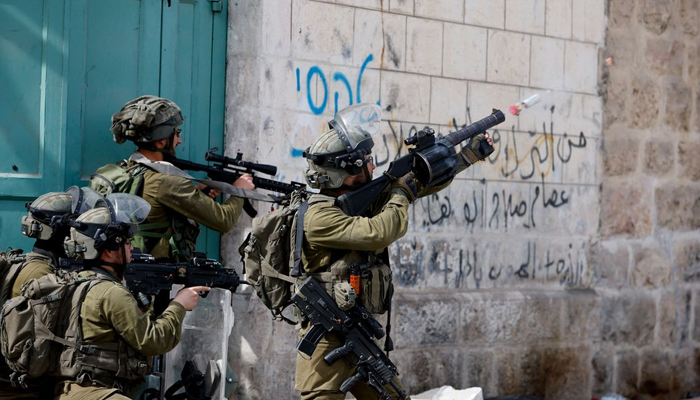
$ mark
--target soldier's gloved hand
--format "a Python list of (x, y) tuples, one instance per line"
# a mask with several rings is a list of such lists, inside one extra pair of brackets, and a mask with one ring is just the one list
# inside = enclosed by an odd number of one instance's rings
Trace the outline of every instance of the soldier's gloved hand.
[(398, 179), (392, 184), (391, 188), (394, 193), (398, 192), (403, 194), (409, 201), (411, 203), (416, 200), (418, 193), (418, 189), (417, 184), (415, 180), (415, 175), (413, 172), (409, 172), (409, 173)]
[(461, 154), (467, 166), (471, 165), (488, 157), (494, 150), (493, 145), (493, 141), (488, 133), (484, 132), (473, 137), (465, 147), (461, 150)]

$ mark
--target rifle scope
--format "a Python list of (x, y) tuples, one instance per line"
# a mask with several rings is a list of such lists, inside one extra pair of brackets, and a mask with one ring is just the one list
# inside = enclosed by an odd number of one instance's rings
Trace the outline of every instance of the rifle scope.
[(260, 164), (242, 160), (242, 153), (238, 152), (236, 158), (227, 157), (213, 152), (219, 149), (212, 149), (206, 152), (205, 159), (208, 161), (220, 163), (224, 167), (229, 166), (235, 166), (243, 168), (247, 170), (254, 170), (266, 174), (274, 176), (277, 172), (277, 166), (265, 164)]

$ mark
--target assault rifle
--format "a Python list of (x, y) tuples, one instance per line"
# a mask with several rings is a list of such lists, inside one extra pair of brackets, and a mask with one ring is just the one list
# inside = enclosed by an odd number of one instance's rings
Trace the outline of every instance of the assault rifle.
[(371, 315), (367, 310), (357, 304), (347, 311), (341, 310), (319, 282), (314, 277), (309, 277), (302, 284), (291, 299), (303, 314), (310, 320), (312, 327), (301, 340), (298, 345), (297, 349), (311, 358), (319, 341), (326, 333), (333, 332), (345, 340), (344, 345), (330, 352), (324, 356), (324, 361), (330, 365), (344, 357), (355, 364), (357, 368), (356, 374), (345, 380), (340, 387), (340, 391), (344, 394), (351, 390), (353, 386), (362, 380), (379, 392), (381, 399), (390, 400), (390, 396), (384, 386), (390, 384), (403, 400), (407, 398), (406, 393), (393, 381), (397, 368), (373, 341), (384, 336), (384, 331), (379, 323)]
[[(339, 196), (338, 203), (341, 209), (349, 216), (356, 216), (363, 215), (385, 189), (395, 180), (413, 171), (421, 184), (427, 187), (438, 186), (455, 177), (458, 163), (454, 156), (456, 152), (455, 146), (505, 121), (505, 115), (499, 110), (493, 109), (492, 114), (474, 123), (444, 137), (440, 136), (436, 138), (434, 130), (427, 127), (403, 141), (408, 146), (416, 146), (409, 149), (410, 153), (392, 162), (382, 176), (364, 185), (359, 189)], [(483, 140), (477, 150), (485, 158), (495, 150)]]
[[(222, 288), (234, 292), (241, 283), (239, 276), (233, 268), (224, 268), (217, 260), (206, 258), (205, 253), (197, 253), (188, 263), (158, 263), (152, 255), (143, 253), (134, 248), (132, 252), (132, 261), (126, 265), (126, 269), (124, 277), (127, 287), (139, 301), (144, 301), (143, 295), (156, 295), (162, 290), (170, 290), (173, 284), (181, 284), (186, 287), (197, 286), (206, 286), (214, 288)], [(84, 269), (84, 261), (60, 258), (59, 263), (60, 268), (68, 270), (77, 271)], [(206, 292), (201, 296), (206, 298)]]

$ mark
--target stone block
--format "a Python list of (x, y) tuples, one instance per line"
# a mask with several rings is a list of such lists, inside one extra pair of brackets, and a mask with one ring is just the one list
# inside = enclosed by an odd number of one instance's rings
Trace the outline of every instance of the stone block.
[(396, 320), (402, 322), (394, 330), (395, 340), (398, 345), (404, 348), (408, 348), (423, 345), (438, 344), (442, 345), (456, 343), (457, 339), (459, 308), (459, 304), (453, 301), (432, 300), (418, 303), (410, 301), (402, 302), (395, 304)]
[[(623, 123), (627, 121), (627, 115), (631, 113), (627, 110), (636, 108), (635, 104), (628, 104), (628, 100), (631, 96), (631, 87), (630, 80), (627, 73), (621, 69), (613, 70), (609, 72), (609, 77), (605, 86), (605, 91), (603, 94), (605, 99), (604, 120), (609, 132), (614, 133), (620, 129), (613, 129), (614, 124), (617, 122)], [(658, 115), (658, 109), (654, 112)]]
[[(562, 324), (563, 330), (563, 337), (573, 341), (584, 341), (588, 339), (592, 340), (597, 339), (601, 328), (601, 316), (600, 299), (593, 290), (569, 290), (565, 299), (564, 308), (564, 319)], [(550, 398), (559, 398), (554, 396)]]
[(625, 118), (629, 127), (646, 129), (654, 126), (657, 120), (660, 100), (659, 90), (657, 84), (651, 79), (644, 75), (640, 74), (633, 77), (631, 81), (631, 96), (625, 100), (631, 105), (627, 109)]
[(441, 76), (442, 72), (442, 58), (443, 26), (442, 22), (409, 17), (408, 16), (406, 28), (407, 32), (406, 51), (406, 71), (429, 75)]
[(543, 372), (543, 357), (542, 350), (535, 347), (525, 347), (518, 350), (501, 353), (496, 355), (494, 372), (496, 373), (496, 391), (499, 395), (508, 394), (513, 394), (526, 395), (544, 399), (546, 378)]
[[(294, 64), (289, 59), (275, 58), (263, 58), (259, 69), (255, 81), (259, 82), (259, 92), (260, 104), (262, 108), (294, 109), (294, 105), (304, 105), (306, 90), (297, 91), (297, 86), (295, 80), (296, 72), (296, 68), (305, 69), (303, 64), (299, 63)], [(242, 70), (237, 69), (233, 79), (242, 81), (242, 86), (251, 85), (245, 80), (245, 75), (241, 78), (236, 77)], [(299, 76), (301, 88), (305, 86), (307, 75)], [(309, 87), (311, 89), (318, 85), (317, 79), (313, 79)], [(254, 59), (248, 69), (258, 64)], [(241, 100), (246, 101), (247, 96)]]
[(640, 384), (639, 388), (642, 393), (646, 393), (652, 396), (656, 399), (675, 399), (680, 398), (680, 394), (671, 387), (674, 368), (669, 368), (674, 360), (671, 354), (666, 350), (654, 348), (644, 350), (641, 354), (640, 365), (641, 363), (640, 380)]
[(694, 141), (681, 141), (678, 145), (678, 150), (679, 172), (680, 177), (694, 181), (700, 180), (700, 157), (697, 156), (700, 154), (700, 142)]
[(603, 395), (613, 391), (612, 385), (613, 385), (614, 368), (613, 355), (612, 349), (608, 348), (601, 348), (595, 351), (591, 360), (592, 378), (592, 397), (599, 398)]
[(415, 0), (415, 16), (446, 21), (462, 22), (464, 18), (464, 0)]
[[(360, 65), (367, 57), (372, 56), (374, 62), (367, 65), (371, 67), (392, 70), (405, 70), (406, 16), (361, 9), (356, 9), (355, 16), (354, 45), (353, 49), (355, 64)], [(376, 40), (379, 37), (383, 37), (383, 41)]]
[[(455, 349), (435, 349), (432, 353), (432, 363), (430, 367), (431, 385), (432, 388), (440, 387), (446, 384), (455, 385), (461, 380), (462, 374), (462, 354)], [(421, 376), (425, 377), (425, 373)]]
[(262, 66), (263, 62), (260, 58), (243, 55), (230, 55), (227, 60), (227, 67), (236, 72), (228, 74), (226, 79), (227, 91), (226, 101), (228, 107), (259, 107), (260, 103), (260, 93), (261, 89), (260, 72), (263, 68)]
[(609, 17), (611, 26), (628, 26), (627, 24), (630, 22), (634, 12), (635, 5), (637, 1), (635, 0), (617, 0), (610, 2), (609, 8)]
[(465, 0), (465, 17), (464, 21), (466, 24), (504, 29), (505, 25), (505, 0)]
[(635, 398), (638, 392), (639, 372), (639, 356), (636, 351), (621, 351), (616, 355), (615, 384), (614, 392), (622, 395), (627, 398)]
[(450, 123), (454, 120), (462, 121), (466, 121), (467, 91), (467, 81), (439, 78), (432, 77), (431, 84), (430, 123), (446, 125)]
[(638, 139), (634, 137), (625, 137), (617, 139), (605, 139), (603, 147), (604, 153), (604, 162), (605, 172), (607, 176), (624, 176), (636, 172), (639, 156), (639, 149), (640, 145)]
[(564, 87), (569, 90), (592, 94), (597, 94), (598, 73), (598, 50), (595, 44), (572, 42), (566, 42), (565, 51), (565, 63)]
[(700, 187), (684, 185), (678, 186), (665, 185), (657, 188), (655, 193), (657, 214), (657, 223), (658, 227), (668, 229), (674, 231), (683, 231), (700, 229)]
[(460, 388), (481, 387), (483, 391), (484, 398), (498, 394), (493, 391), (492, 387), (494, 383), (493, 379), (493, 370), (494, 356), (491, 350), (467, 350), (463, 355), (464, 362), (462, 366), (462, 379), (460, 382)]
[[(540, 134), (544, 132), (549, 134), (560, 135), (567, 134), (575, 143), (582, 132), (586, 140), (601, 137), (603, 123), (602, 118), (604, 110), (600, 96), (559, 91), (534, 90), (529, 88), (521, 88), (518, 100), (527, 98), (536, 93), (542, 98), (540, 103), (528, 109), (517, 117), (516, 129), (525, 132), (531, 131)], [(586, 150), (594, 147), (589, 141)], [(606, 104), (606, 110), (610, 107)], [(512, 117), (507, 121), (510, 123)]]
[(384, 107), (391, 106), (391, 115), (394, 120), (413, 122), (423, 122), (429, 120), (430, 106), (430, 77), (396, 72), (381, 71), (381, 103)]
[(545, 381), (545, 392), (543, 398), (552, 399), (582, 399), (590, 397), (588, 360), (590, 359), (590, 350), (585, 346), (576, 346), (578, 347), (558, 348), (549, 348), (544, 350), (542, 359), (543, 373), (543, 377)]
[(414, 0), (389, 0), (390, 11), (393, 13), (397, 13), (409, 15), (413, 15), (414, 11)]
[[(650, 141), (645, 144), (644, 157), (644, 172), (650, 175), (658, 176), (667, 174), (672, 171), (675, 163), (674, 146), (672, 142), (666, 141)], [(700, 162), (698, 164), (700, 167)]]
[(592, 262), (596, 267), (596, 286), (607, 288), (622, 288), (628, 286), (628, 273), (630, 261), (629, 258), (629, 250), (627, 245), (618, 241), (606, 241), (597, 243), (592, 247), (593, 253), (592, 258)]
[(529, 86), (529, 71), (531, 36), (529, 35), (494, 30), (489, 32), (488, 45), (488, 59), (487, 78), (488, 82), (502, 83), (525, 86)]
[(646, 189), (631, 185), (603, 185), (602, 194), (602, 203), (606, 206), (601, 208), (601, 234), (604, 238), (617, 235), (628, 235), (634, 237), (643, 237), (651, 233), (651, 194), (647, 193)]
[(487, 36), (487, 29), (457, 24), (445, 23), (444, 28), (443, 61), (443, 76), (460, 79), (480, 80), (482, 81), (486, 79), (486, 64), (487, 56), (486, 52)]
[(282, 57), (289, 56), (291, 49), (291, 29), (292, 9), (291, 0), (263, 0), (262, 26), (265, 27), (262, 31), (262, 47), (263, 53)]
[[(646, 54), (640, 51), (644, 42), (644, 37), (631, 29), (623, 29), (627, 26), (614, 29), (611, 27), (607, 37), (606, 50), (605, 55), (613, 58), (614, 62), (614, 66), (609, 68), (610, 76), (610, 80), (627, 76), (630, 72), (624, 68), (643, 62), (641, 58)], [(661, 42), (661, 39), (652, 39)], [(623, 73), (623, 76), (618, 75)]]
[(671, 370), (672, 368), (672, 378), (671, 386), (674, 391), (678, 391), (682, 394), (697, 390), (700, 379), (700, 350), (692, 348), (678, 349), (673, 356)]
[(234, 54), (242, 54), (250, 56), (257, 55), (262, 44), (262, 30), (260, 29), (263, 13), (263, 3), (259, 1), (254, 1), (250, 2), (239, 2), (232, 6), (228, 14), (228, 27), (229, 25), (227, 40), (227, 58)]
[(688, 131), (690, 127), (691, 108), (692, 100), (692, 90), (681, 78), (672, 78), (664, 82), (666, 97), (665, 122), (669, 127), (677, 130)]
[(646, 242), (633, 248), (633, 262), (631, 272), (631, 285), (637, 287), (642, 288), (653, 289), (666, 287), (670, 284), (672, 267), (669, 257), (665, 255), (662, 249), (660, 249), (658, 244)]
[(596, 43), (602, 45), (604, 41), (607, 22), (605, 11), (606, 0), (573, 0), (572, 36), (574, 40)]
[(506, 0), (505, 19), (505, 24), (506, 30), (512, 31), (523, 32), (538, 34), (545, 34), (545, 6), (544, 2), (533, 0)]
[(562, 89), (564, 84), (564, 60), (565, 41), (543, 37), (533, 36), (532, 39), (530, 77), (530, 86), (549, 89)]
[(560, 1), (546, 2), (545, 9), (546, 14), (545, 35), (550, 36), (557, 37), (566, 39), (570, 39), (572, 34), (572, 0), (566, 0), (564, 1)]
[(462, 342), (468, 343), (477, 342), (497, 343), (504, 342), (526, 342), (532, 340), (557, 340), (560, 336), (562, 299), (543, 296), (533, 296), (517, 300), (487, 300), (471, 303), (463, 307), (461, 312), (464, 329), (462, 333)]
[[(306, 59), (342, 65), (353, 65), (353, 47), (354, 9), (349, 7), (305, 0), (292, 2), (292, 57)], [(319, 23), (319, 16), (324, 16), (324, 23)]]
[(413, 351), (405, 353), (401, 353), (397, 352), (391, 355), (395, 359), (395, 363), (399, 369), (400, 377), (407, 393), (421, 393), (433, 388), (431, 378), (433, 366), (436, 361), (434, 353), (427, 350), (421, 351)]
[(700, 90), (698, 90), (696, 94), (696, 98), (695, 102), (696, 106), (695, 117), (695, 128), (696, 130), (700, 130)]
[(642, 0), (638, 12), (638, 14), (640, 21), (648, 31), (657, 34), (661, 34), (667, 29), (671, 16), (673, 8), (674, 8), (671, 0)]
[(670, 75), (682, 77), (684, 64), (685, 45), (681, 42), (677, 40), (670, 40), (666, 38), (658, 37), (653, 37), (648, 39), (644, 55), (648, 66), (651, 70), (660, 75)]
[(653, 334), (656, 323), (656, 307), (655, 300), (650, 296), (643, 294), (626, 293), (613, 297), (603, 297), (601, 301), (603, 318), (601, 334), (603, 342), (609, 342), (617, 345), (626, 344), (638, 346), (651, 345), (653, 341)]
[(700, 23), (700, 3), (695, 0), (681, 0), (679, 13), (680, 19), (680, 24), (684, 33), (695, 36), (698, 32)]
[(389, 11), (389, 6), (386, 1), (382, 0), (335, 0), (339, 4), (360, 8), (378, 10)]
[[(683, 282), (700, 282), (700, 239), (689, 239), (681, 241), (677, 241), (674, 245), (673, 253), (674, 251), (674, 268), (677, 268), (679, 276), (678, 279)], [(697, 331), (698, 337), (700, 339), (700, 331)]]
[[(502, 110), (507, 110), (508, 106), (518, 101), (520, 96), (518, 88), (511, 86), (477, 82), (469, 82), (468, 87), (468, 104), (470, 117), (470, 121), (475, 121), (485, 117), (491, 114), (491, 109), (496, 108)], [(512, 124), (511, 120), (508, 120), (497, 128), (503, 132), (506, 132), (510, 130)]]
[(689, 333), (689, 326), (692, 303), (691, 297), (691, 292), (683, 290), (674, 290), (676, 291), (666, 292), (661, 295), (658, 300), (659, 320), (657, 327), (657, 332), (656, 343), (658, 347), (672, 347), (688, 343)]

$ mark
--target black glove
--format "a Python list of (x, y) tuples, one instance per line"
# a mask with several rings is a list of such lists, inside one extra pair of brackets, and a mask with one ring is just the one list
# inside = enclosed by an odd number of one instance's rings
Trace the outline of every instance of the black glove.
[(468, 144), (461, 150), (461, 154), (467, 165), (471, 165), (488, 157), (494, 150), (494, 148), (488, 144), (484, 133), (480, 133), (472, 138)]

